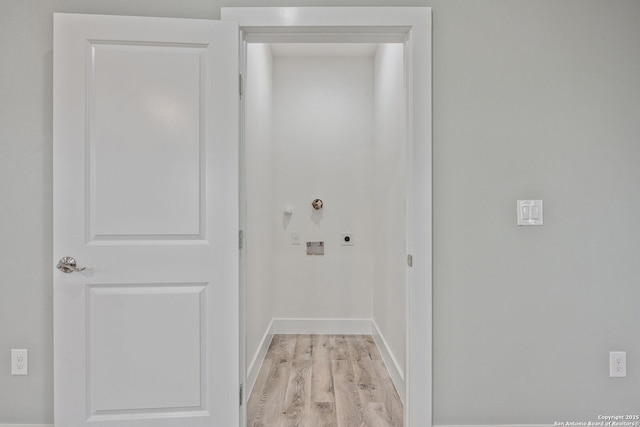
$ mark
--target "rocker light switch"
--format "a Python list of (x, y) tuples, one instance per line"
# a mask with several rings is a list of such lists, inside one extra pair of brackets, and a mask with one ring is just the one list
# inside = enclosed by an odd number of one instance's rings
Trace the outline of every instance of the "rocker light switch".
[(543, 225), (543, 204), (542, 200), (517, 200), (517, 225), (521, 226), (526, 225)]

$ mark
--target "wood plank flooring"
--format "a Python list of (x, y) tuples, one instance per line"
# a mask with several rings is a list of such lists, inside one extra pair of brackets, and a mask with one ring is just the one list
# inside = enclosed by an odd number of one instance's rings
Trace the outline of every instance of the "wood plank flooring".
[(365, 335), (275, 335), (270, 346), (247, 405), (247, 427), (403, 427), (403, 407), (372, 337)]

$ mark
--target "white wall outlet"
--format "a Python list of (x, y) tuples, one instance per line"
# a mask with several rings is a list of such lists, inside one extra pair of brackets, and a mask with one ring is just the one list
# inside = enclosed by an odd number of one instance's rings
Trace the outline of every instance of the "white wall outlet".
[(28, 375), (28, 349), (11, 349), (11, 375)]
[(354, 234), (351, 232), (345, 232), (341, 233), (341, 245), (346, 246), (350, 246), (354, 245)]
[(610, 354), (610, 377), (626, 377), (626, 352), (620, 351), (611, 351)]
[(301, 235), (300, 231), (292, 231), (291, 234), (291, 244), (294, 245), (300, 245), (301, 243)]

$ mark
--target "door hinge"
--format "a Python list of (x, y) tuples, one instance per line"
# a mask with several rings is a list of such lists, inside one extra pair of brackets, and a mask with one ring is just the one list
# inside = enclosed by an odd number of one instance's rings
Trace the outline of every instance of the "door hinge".
[(239, 94), (242, 98), (243, 94), (243, 75), (241, 74), (239, 74)]
[(243, 249), (244, 241), (244, 235), (243, 230), (239, 230), (239, 249)]
[(408, 254), (407, 257), (407, 263), (409, 267), (412, 267), (413, 265), (413, 258), (411, 254)]
[(243, 384), (240, 384), (239, 391), (239, 406), (242, 406), (243, 404)]

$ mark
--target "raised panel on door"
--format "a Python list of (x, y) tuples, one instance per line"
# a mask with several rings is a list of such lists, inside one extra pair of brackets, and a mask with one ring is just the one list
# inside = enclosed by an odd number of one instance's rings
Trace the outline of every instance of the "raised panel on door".
[(206, 90), (206, 45), (145, 44), (102, 42), (89, 42), (90, 67), (88, 89), (89, 127), (88, 131), (90, 205), (89, 230), (91, 240), (137, 239), (202, 239), (204, 230), (206, 170), (203, 157), (206, 149), (205, 116), (206, 109), (201, 104), (201, 94)]
[(87, 356), (89, 363), (87, 387), (90, 419), (98, 419), (104, 415), (130, 414), (161, 415), (168, 412), (181, 412), (185, 414), (206, 411), (206, 391), (200, 379), (208, 374), (203, 355), (206, 350), (206, 296), (207, 284), (139, 284), (97, 285), (89, 287), (87, 306)]
[(54, 57), (54, 261), (72, 255), (84, 271), (54, 273), (54, 328), (55, 426), (174, 427), (234, 426), (238, 423), (238, 259), (237, 244), (238, 214), (238, 161), (237, 24), (215, 21), (57, 14), (55, 18)]

